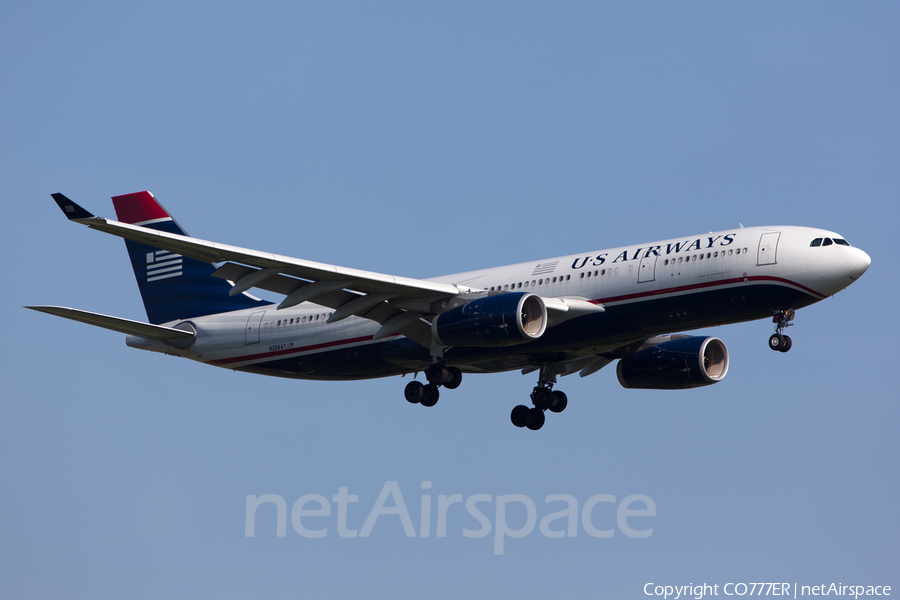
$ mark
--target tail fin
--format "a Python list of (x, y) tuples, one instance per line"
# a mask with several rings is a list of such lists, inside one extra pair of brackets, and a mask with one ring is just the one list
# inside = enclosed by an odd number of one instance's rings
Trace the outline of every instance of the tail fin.
[[(261, 306), (269, 303), (242, 294), (228, 296), (232, 287), (227, 281), (211, 276), (215, 269), (213, 265), (129, 240), (125, 240), (126, 245), (150, 323), (156, 324), (211, 314)], [(144, 227), (187, 236), (186, 232), (155, 199), (151, 193), (144, 191), (112, 198), (119, 221)]]

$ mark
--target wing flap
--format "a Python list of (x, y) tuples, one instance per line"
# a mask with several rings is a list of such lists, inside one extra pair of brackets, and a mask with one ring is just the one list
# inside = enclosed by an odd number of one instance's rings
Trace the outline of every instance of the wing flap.
[[(351, 292), (331, 289), (328, 281), (311, 283), (280, 274), (274, 274), (257, 283), (255, 287), (288, 296), (279, 308), (290, 306), (307, 301), (336, 310), (352, 301), (364, 297)], [(420, 321), (421, 315), (414, 312), (407, 312), (381, 301), (363, 314), (363, 317), (385, 325), (392, 321), (390, 325), (379, 330), (377, 339), (399, 333), (427, 347), (431, 341), (431, 333), (430, 326)], [(224, 263), (213, 275), (232, 282), (259, 272), (253, 268), (233, 263)], [(350, 285), (350, 281), (335, 281), (332, 285)], [(303, 293), (308, 290), (308, 294)]]
[[(255, 283), (252, 287), (274, 292), (280, 294), (287, 295), (300, 287), (307, 282), (277, 274), (273, 274)], [(219, 278), (230, 281), (235, 282), (258, 273), (263, 273), (260, 270), (234, 263), (225, 263), (212, 273), (213, 276)]]

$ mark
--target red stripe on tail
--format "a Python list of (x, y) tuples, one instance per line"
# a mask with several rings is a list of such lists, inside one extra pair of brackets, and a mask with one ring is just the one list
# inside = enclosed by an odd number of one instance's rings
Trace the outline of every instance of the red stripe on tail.
[(148, 191), (143, 191), (135, 193), (112, 197), (113, 202), (118, 220), (122, 222), (130, 224), (139, 223), (156, 219), (170, 218), (170, 216)]

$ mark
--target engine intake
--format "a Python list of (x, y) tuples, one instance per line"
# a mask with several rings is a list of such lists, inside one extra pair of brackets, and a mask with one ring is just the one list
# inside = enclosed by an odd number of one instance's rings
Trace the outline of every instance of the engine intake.
[(460, 346), (493, 347), (526, 343), (539, 338), (545, 332), (547, 321), (547, 309), (539, 296), (529, 293), (506, 293), (478, 299), (439, 315), (432, 321), (432, 331), (434, 339), (442, 346)]
[(620, 384), (625, 388), (648, 389), (686, 389), (709, 385), (721, 381), (727, 373), (729, 361), (727, 348), (722, 341), (714, 337), (691, 336), (666, 342), (647, 348), (619, 361), (617, 368), (617, 374)]

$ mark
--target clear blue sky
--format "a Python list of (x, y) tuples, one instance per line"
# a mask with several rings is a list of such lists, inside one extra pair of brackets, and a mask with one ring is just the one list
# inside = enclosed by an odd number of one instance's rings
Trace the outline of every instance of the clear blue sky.
[[(4, 389), (0, 411), (0, 596), (12, 598), (485, 597), (641, 598), (645, 585), (774, 581), (899, 586), (898, 500), (897, 282), (888, 267), (896, 253), (900, 151), (900, 10), (896, 3), (359, 3), (36, 3), (10, 4), (0, 22), (0, 179), (4, 196), (2, 312), (7, 324), (0, 364)], [(384, 273), (423, 277), (745, 225), (810, 225), (836, 230), (874, 258), (860, 283), (798, 314), (789, 355), (766, 349), (771, 324), (764, 321), (714, 329), (731, 350), (730, 374), (717, 386), (680, 393), (622, 390), (612, 369), (562, 382), (570, 406), (536, 434), (510, 426), (509, 409), (525, 400), (536, 378), (515, 373), (469, 377), (430, 411), (402, 400), (403, 379), (322, 383), (263, 378), (130, 349), (118, 334), (23, 310), (25, 304), (58, 304), (138, 319), (145, 318), (122, 241), (66, 222), (49, 196), (59, 190), (98, 214), (113, 215), (109, 196), (150, 189), (193, 236)], [(380, 516), (369, 536), (345, 539), (337, 533), (336, 503), (330, 517), (308, 517), (309, 528), (328, 528), (322, 539), (275, 535), (274, 505), (259, 508), (255, 538), (244, 537), (247, 495), (279, 494), (290, 506), (307, 493), (331, 499), (344, 486), (360, 501), (349, 506), (348, 527), (360, 530), (386, 482), (396, 481), (418, 532), (421, 497), (491, 495), (482, 509), (495, 521), (496, 497), (517, 493), (535, 501), (538, 519), (565, 506), (544, 499), (562, 493), (583, 504), (597, 494), (650, 496), (658, 514), (627, 521), (653, 536), (592, 538), (578, 520), (576, 537), (506, 537), (502, 556), (494, 554), (495, 536), (465, 537), (479, 523), (457, 504), (449, 512), (446, 537), (406, 537), (398, 515)], [(600, 502), (592, 513), (597, 529), (616, 528), (616, 506)], [(525, 524), (525, 506), (511, 502), (506, 517), (513, 529)]]

